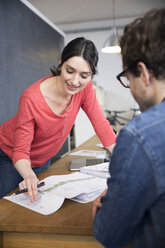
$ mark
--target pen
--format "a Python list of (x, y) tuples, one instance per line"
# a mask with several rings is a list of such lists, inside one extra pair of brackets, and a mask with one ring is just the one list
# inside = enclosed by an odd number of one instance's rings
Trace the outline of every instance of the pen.
[[(28, 189), (26, 188), (15, 192), (13, 195), (17, 195), (23, 193), (28, 192)], [(41, 187), (45, 185), (45, 182), (40, 182), (42, 183), (37, 184), (37, 188)]]

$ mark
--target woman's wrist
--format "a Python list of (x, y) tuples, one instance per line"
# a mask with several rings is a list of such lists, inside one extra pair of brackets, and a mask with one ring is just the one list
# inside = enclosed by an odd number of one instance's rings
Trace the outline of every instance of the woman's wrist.
[(26, 178), (33, 175), (34, 177), (35, 175), (35, 174), (31, 167), (30, 161), (26, 159), (21, 159), (17, 161), (15, 165), (15, 167), (19, 173), (22, 177), (23, 178), (25, 179)]

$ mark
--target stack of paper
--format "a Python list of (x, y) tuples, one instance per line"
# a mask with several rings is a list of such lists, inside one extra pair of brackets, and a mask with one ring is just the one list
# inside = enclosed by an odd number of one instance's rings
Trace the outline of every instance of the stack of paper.
[(90, 157), (103, 158), (103, 160), (106, 156), (106, 151), (89, 150), (78, 150), (80, 151), (73, 152), (68, 155), (81, 156), (83, 156), (88, 157), (86, 156)]
[(103, 163), (95, 165), (87, 166), (80, 168), (80, 172), (83, 173), (92, 175), (97, 177), (104, 178), (106, 179), (110, 177), (109, 168), (109, 162), (105, 162), (107, 163)]

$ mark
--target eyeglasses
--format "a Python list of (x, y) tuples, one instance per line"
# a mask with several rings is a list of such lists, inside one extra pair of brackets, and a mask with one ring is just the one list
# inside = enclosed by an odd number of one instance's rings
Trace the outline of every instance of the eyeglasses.
[(129, 81), (127, 77), (125, 75), (126, 72), (128, 72), (128, 69), (125, 70), (121, 72), (121, 73), (116, 76), (116, 77), (125, 88), (129, 88), (130, 86), (129, 85)]

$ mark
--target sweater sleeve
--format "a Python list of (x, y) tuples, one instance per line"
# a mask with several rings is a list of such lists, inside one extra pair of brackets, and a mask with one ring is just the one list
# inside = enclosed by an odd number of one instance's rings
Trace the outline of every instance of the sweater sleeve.
[(84, 91), (84, 95), (83, 99), (82, 108), (87, 115), (92, 124), (95, 131), (97, 135), (101, 141), (105, 148), (115, 143), (116, 141), (116, 136), (113, 130), (105, 116), (102, 110), (96, 97), (96, 95), (91, 82), (89, 82), (86, 87)]
[(30, 160), (30, 156), (31, 144), (34, 136), (34, 132), (35, 124), (34, 119), (32, 115), (31, 108), (31, 102), (29, 98), (27, 97), (25, 93), (23, 93), (20, 98), (19, 103), (19, 105), (16, 117), (15, 129), (14, 138), (14, 145), (12, 157), (13, 164), (15, 165), (16, 162), (20, 159), (25, 159)]

